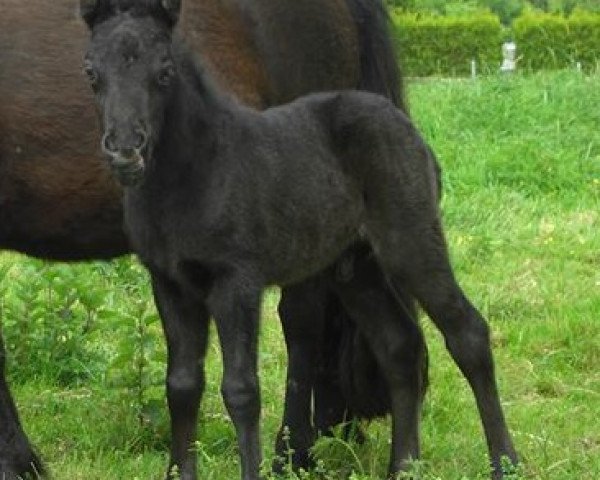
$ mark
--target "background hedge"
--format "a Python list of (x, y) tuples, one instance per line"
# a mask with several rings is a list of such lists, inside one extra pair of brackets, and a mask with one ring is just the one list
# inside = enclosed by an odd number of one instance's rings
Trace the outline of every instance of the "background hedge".
[(583, 68), (589, 70), (597, 68), (600, 57), (600, 14), (591, 12), (577, 11), (568, 17), (542, 13), (529, 12), (516, 19), (513, 25), (514, 36), (517, 46), (520, 66), (535, 69), (545, 69), (566, 68), (580, 62)]
[(471, 59), (476, 60), (480, 73), (497, 72), (502, 62), (501, 45), (506, 39), (513, 38), (517, 45), (518, 66), (522, 69), (553, 69), (573, 67), (578, 61), (586, 71), (598, 68), (600, 60), (600, 13), (577, 10), (570, 16), (531, 11), (525, 12), (513, 22), (512, 29), (504, 28), (497, 16), (487, 11), (482, 11), (465, 16), (437, 16), (428, 14), (391, 12), (398, 49), (405, 73), (410, 76), (451, 75), (469, 75)]
[(479, 68), (498, 70), (502, 60), (501, 49), (503, 31), (499, 18), (487, 11), (467, 16), (438, 16), (422, 15), (414, 13), (392, 14), (398, 48), (405, 73), (410, 76), (427, 76), (436, 74), (453, 75), (469, 74), (470, 70), (471, 60), (475, 59)]

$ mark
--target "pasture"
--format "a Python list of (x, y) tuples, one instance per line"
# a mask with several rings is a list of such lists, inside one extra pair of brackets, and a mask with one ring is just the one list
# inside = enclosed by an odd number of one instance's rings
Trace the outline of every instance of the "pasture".
[[(585, 76), (572, 71), (463, 80), (426, 79), (407, 84), (412, 115), (437, 154), (444, 171), (443, 213), (452, 256), (460, 283), (491, 324), (498, 379), (505, 412), (525, 468), (513, 477), (549, 480), (592, 479), (600, 477), (600, 138), (600, 74)], [(163, 389), (164, 347), (145, 272), (132, 258), (81, 265), (50, 264), (7, 253), (0, 255), (0, 314), (9, 356), (8, 374), (26, 428), (57, 480), (119, 478), (160, 479), (166, 464), (168, 421)], [(472, 395), (446, 351), (436, 330), (423, 318), (430, 353), (431, 383), (423, 414), (422, 435), (423, 461), (414, 467), (423, 480), (471, 480), (487, 478), (486, 449)], [(209, 352), (207, 387), (203, 404), (198, 448), (202, 478), (220, 480), (235, 478), (238, 471), (234, 432), (219, 395), (220, 357), (215, 337)], [(334, 438), (320, 441), (315, 452), (320, 460), (318, 478), (368, 480), (383, 477), (387, 465), (389, 422), (380, 420), (366, 427), (367, 441), (361, 446)], [(278, 293), (274, 288), (265, 293), (260, 355), (262, 387), (263, 448), (268, 466), (282, 406), (286, 357), (276, 309)]]

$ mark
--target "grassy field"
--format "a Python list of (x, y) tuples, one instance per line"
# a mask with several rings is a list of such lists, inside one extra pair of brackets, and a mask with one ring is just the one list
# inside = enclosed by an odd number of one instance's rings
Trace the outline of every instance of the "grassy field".
[[(600, 76), (560, 72), (523, 76), (484, 78), (477, 80), (425, 80), (408, 84), (413, 116), (437, 153), (444, 170), (443, 214), (458, 280), (490, 322), (504, 408), (524, 465), (523, 478), (546, 480), (600, 479), (600, 187)], [(12, 254), (0, 255), (0, 315), (9, 352), (9, 375), (26, 428), (46, 460), (56, 480), (123, 478), (161, 479), (165, 468), (168, 427), (161, 380), (165, 354), (158, 321), (151, 303), (145, 273), (133, 259), (73, 266), (48, 264)], [(417, 466), (423, 480), (473, 480), (487, 477), (485, 444), (470, 391), (445, 350), (437, 331), (424, 319), (431, 357), (431, 384), (423, 415), (423, 462)], [(215, 340), (208, 356), (208, 387), (203, 404), (198, 446), (202, 479), (232, 480), (238, 471), (234, 433), (219, 396), (220, 358)], [(324, 471), (320, 478), (365, 480), (384, 477), (389, 447), (389, 421), (383, 420), (368, 425), (365, 445), (346, 444), (338, 439), (319, 442), (316, 450)], [(282, 404), (286, 358), (276, 313), (277, 289), (266, 291), (260, 357), (263, 395), (263, 439), (266, 462), (270, 459)]]

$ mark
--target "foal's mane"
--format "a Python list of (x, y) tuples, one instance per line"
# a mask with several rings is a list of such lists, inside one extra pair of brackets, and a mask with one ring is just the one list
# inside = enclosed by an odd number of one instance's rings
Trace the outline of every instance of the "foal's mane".
[(88, 24), (96, 24), (108, 19), (116, 14), (127, 12), (134, 16), (143, 16), (149, 14), (168, 25), (173, 26), (173, 18), (162, 8), (159, 0), (90, 0), (82, 2), (81, 13), (83, 17)]
[(232, 97), (224, 92), (216, 83), (205, 67), (202, 57), (191, 49), (180, 35), (175, 33), (172, 40), (172, 51), (173, 59), (177, 66), (179, 75), (189, 83), (193, 87), (194, 91), (202, 96), (203, 100), (215, 102), (218, 100), (229, 99), (233, 101)]

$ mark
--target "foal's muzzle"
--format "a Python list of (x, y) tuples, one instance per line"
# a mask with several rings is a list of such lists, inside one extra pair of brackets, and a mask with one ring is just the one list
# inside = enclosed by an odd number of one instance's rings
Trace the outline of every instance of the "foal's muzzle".
[(144, 158), (139, 150), (135, 150), (132, 152), (128, 152), (126, 156), (122, 153), (117, 156), (111, 157), (111, 161), (110, 163), (112, 171), (121, 185), (127, 187), (134, 186), (140, 183), (144, 175), (145, 167), (145, 163)]
[(136, 129), (134, 134), (124, 139), (119, 139), (114, 130), (110, 129), (104, 135), (102, 139), (102, 149), (110, 157), (110, 166), (118, 181), (124, 186), (134, 186), (142, 180), (145, 168), (145, 162), (144, 155), (147, 150), (148, 140), (148, 136), (143, 129)]

